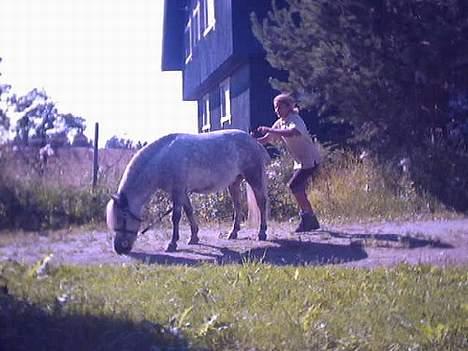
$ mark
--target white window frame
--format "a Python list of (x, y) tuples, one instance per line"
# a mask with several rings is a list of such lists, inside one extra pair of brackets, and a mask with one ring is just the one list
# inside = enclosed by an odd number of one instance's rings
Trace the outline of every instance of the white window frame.
[(191, 26), (192, 28), (191, 22), (191, 18), (189, 18), (184, 32), (185, 53), (185, 63), (187, 63), (191, 60), (192, 56), (192, 31)]
[(232, 121), (231, 106), (230, 81), (229, 77), (222, 81), (219, 86), (220, 100), (220, 123), (222, 127), (226, 123), (231, 123)]
[(202, 0), (203, 16), (203, 35), (205, 36), (214, 28), (216, 20), (215, 15), (215, 0)]
[(210, 131), (211, 127), (211, 120), (210, 101), (208, 93), (207, 95), (202, 96), (202, 104), (201, 108), (202, 120), (202, 126), (201, 130), (202, 132), (206, 132)]
[(200, 4), (198, 1), (192, 13), (192, 47), (195, 47), (198, 42), (201, 38), (201, 31), (200, 8)]

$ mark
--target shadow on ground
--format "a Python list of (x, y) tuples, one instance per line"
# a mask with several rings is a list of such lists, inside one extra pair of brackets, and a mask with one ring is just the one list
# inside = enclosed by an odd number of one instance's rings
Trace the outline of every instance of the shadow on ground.
[(434, 239), (395, 234), (352, 233), (333, 231), (318, 231), (309, 233), (304, 233), (294, 239), (278, 238), (267, 241), (268, 246), (249, 240), (243, 247), (241, 241), (231, 241), (234, 245), (230, 245), (231, 242), (213, 239), (208, 242), (204, 241), (197, 245), (180, 249), (175, 253), (155, 252), (135, 252), (128, 254), (132, 258), (150, 264), (183, 265), (195, 265), (208, 262), (219, 264), (237, 264), (245, 262), (260, 262), (275, 265), (314, 265), (337, 264), (362, 260), (369, 258), (365, 248), (400, 249), (411, 254), (409, 250), (424, 247), (443, 249), (453, 248), (453, 246)]
[(449, 249), (454, 247), (452, 245), (442, 242), (438, 239), (423, 238), (419, 238), (407, 235), (393, 234), (385, 234), (351, 233), (341, 232), (330, 231), (326, 232), (332, 237), (337, 238), (342, 238), (356, 241), (360, 240), (363, 246), (373, 246), (401, 248), (411, 249), (429, 246), (435, 248)]
[(147, 321), (136, 323), (127, 320), (99, 317), (82, 314), (64, 313), (59, 305), (54, 306), (52, 311), (46, 311), (41, 307), (19, 300), (3, 291), (0, 295), (0, 349), (12, 351), (21, 350), (111, 350), (153, 350), (172, 349), (183, 350), (188, 349), (188, 342), (179, 335), (174, 335), (169, 328)]
[[(295, 240), (287, 240), (280, 239), (271, 241), (275, 246), (267, 247), (251, 248), (246, 250), (240, 251), (235, 250), (225, 247), (205, 243), (201, 243), (197, 246), (210, 249), (210, 253), (204, 253), (201, 257), (193, 258), (174, 256), (168, 253), (159, 253), (155, 254), (136, 252), (128, 255), (135, 259), (140, 260), (148, 264), (169, 264), (194, 265), (206, 262), (210, 262), (220, 264), (233, 264), (247, 262), (260, 262), (275, 265), (315, 265), (346, 262), (364, 259), (367, 255), (363, 248), (351, 245), (341, 245), (325, 243), (309, 242), (303, 242)], [(178, 254), (192, 254), (198, 252), (195, 246), (193, 250), (182, 249), (178, 250)]]

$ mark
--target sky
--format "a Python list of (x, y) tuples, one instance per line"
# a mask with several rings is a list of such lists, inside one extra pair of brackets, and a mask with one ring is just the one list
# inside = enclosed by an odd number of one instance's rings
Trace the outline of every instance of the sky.
[(99, 121), (100, 145), (114, 135), (135, 141), (151, 141), (163, 135), (174, 132), (196, 132), (196, 103), (182, 101), (182, 72), (161, 72), (163, 0), (0, 0), (0, 56), (3, 60), (0, 64), (0, 83), (12, 84), (12, 91), (21, 96), (34, 88), (44, 88), (51, 100), (56, 101), (59, 113), (68, 113), (85, 118), (87, 126), (86, 135), (94, 139), (94, 124)]

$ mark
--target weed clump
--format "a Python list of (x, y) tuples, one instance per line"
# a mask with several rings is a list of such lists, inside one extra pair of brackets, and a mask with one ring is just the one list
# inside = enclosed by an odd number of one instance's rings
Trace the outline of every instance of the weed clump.
[(0, 186), (0, 229), (20, 229), (29, 230), (56, 229), (65, 228), (71, 225), (78, 225), (101, 222), (105, 220), (105, 206), (108, 199), (108, 192), (104, 189), (96, 189), (95, 191), (73, 188), (45, 185), (38, 182), (21, 183), (12, 181), (5, 181)]

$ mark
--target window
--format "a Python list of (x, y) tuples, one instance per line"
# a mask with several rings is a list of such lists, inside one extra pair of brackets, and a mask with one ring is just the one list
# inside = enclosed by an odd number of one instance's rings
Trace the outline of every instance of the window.
[(201, 18), (200, 2), (198, 0), (193, 10), (187, 21), (184, 33), (185, 57), (185, 63), (187, 63), (192, 59), (193, 51), (198, 42), (200, 41), (201, 37), (202, 28), (201, 27), (203, 24)]
[(192, 41), (191, 22), (191, 18), (189, 18), (185, 30), (184, 34), (185, 54), (185, 63), (189, 62), (192, 56)]
[(197, 2), (195, 9), (193, 10), (192, 17), (192, 37), (193, 41), (192, 43), (192, 47), (195, 47), (197, 43), (200, 39), (201, 38), (200, 17), (200, 3)]
[(201, 114), (202, 112), (202, 129), (201, 127), (202, 132), (207, 132), (209, 131), (211, 127), (210, 122), (211, 121), (210, 110), (209, 96), (205, 95), (202, 99)]
[(214, 27), (215, 19), (215, 13), (214, 0), (201, 0), (196, 2), (196, 4), (191, 13), (189, 14), (184, 33), (185, 55), (185, 62), (186, 64), (191, 60), (193, 53), (195, 47), (201, 39), (202, 33), (205, 35)]
[(212, 29), (213, 29), (215, 22), (215, 11), (214, 0), (202, 0), (203, 20), (202, 25), (203, 34), (206, 35)]
[(223, 81), (220, 85), (219, 89), (220, 95), (220, 104), (221, 116), (220, 121), (222, 126), (226, 123), (231, 123), (231, 112), (230, 89), (230, 81), (228, 77), (227, 79)]

